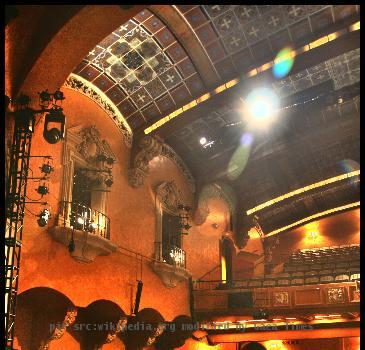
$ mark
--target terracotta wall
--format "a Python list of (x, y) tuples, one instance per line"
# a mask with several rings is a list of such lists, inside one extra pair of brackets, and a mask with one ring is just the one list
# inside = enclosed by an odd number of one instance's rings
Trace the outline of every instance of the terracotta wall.
[[(355, 209), (316, 221), (287, 232), (278, 235), (280, 242), (276, 249), (273, 252), (273, 263), (277, 265), (286, 261), (291, 253), (299, 249), (324, 247), (360, 243), (360, 209)], [(316, 231), (319, 233), (317, 241), (313, 241), (307, 238), (307, 233), (312, 230)], [(270, 239), (276, 239), (275, 235)]]
[[(118, 251), (108, 256), (99, 256), (90, 264), (79, 263), (70, 257), (67, 247), (53, 240), (49, 232), (54, 223), (58, 213), (58, 203), (60, 199), (63, 171), (62, 162), (63, 142), (53, 145), (47, 144), (42, 135), (44, 123), (40, 122), (36, 128), (31, 151), (32, 155), (52, 155), (55, 170), (50, 174), (49, 189), (50, 193), (43, 198), (49, 205), (52, 215), (48, 227), (42, 228), (37, 225), (37, 218), (32, 214), (39, 214), (42, 207), (38, 205), (27, 205), (25, 220), (19, 288), (19, 294), (34, 287), (48, 287), (60, 292), (69, 298), (74, 305), (85, 307), (96, 300), (103, 299), (115, 302), (126, 314), (130, 314), (134, 301), (136, 290), (136, 280), (142, 278), (144, 284), (140, 309), (148, 307), (159, 311), (165, 320), (170, 320), (179, 315), (190, 315), (188, 281), (179, 283), (175, 288), (170, 289), (166, 288), (159, 277), (151, 269), (150, 262), (145, 259), (142, 263), (142, 276), (140, 275), (141, 265), (130, 253)], [(193, 206), (193, 195), (188, 188), (187, 181), (172, 161), (163, 157), (157, 157), (150, 163), (150, 173), (144, 186), (132, 189), (127, 180), (130, 151), (124, 143), (121, 135), (114, 123), (98, 105), (88, 98), (72, 90), (64, 89), (66, 98), (63, 104), (64, 112), (67, 117), (67, 128), (79, 125), (96, 125), (100, 132), (102, 138), (107, 140), (117, 158), (113, 168), (114, 183), (108, 196), (107, 213), (111, 220), (111, 239), (114, 243), (149, 257), (153, 257), (156, 225), (154, 188), (162, 182), (174, 180), (182, 192), (185, 203)], [(220, 200), (210, 199), (208, 204), (212, 212), (202, 226), (194, 226), (184, 238), (183, 244), (187, 254), (187, 266), (195, 279), (219, 264), (219, 240), (227, 225), (228, 211), (227, 205)], [(40, 195), (36, 191), (39, 182), (29, 181), (27, 194), (30, 199), (39, 199)], [(40, 176), (41, 158), (32, 158), (30, 166), (34, 176)], [(72, 349), (73, 337), (64, 337), (59, 342), (68, 342), (67, 348)], [(25, 328), (19, 320), (18, 329)], [(213, 228), (212, 223), (218, 223), (218, 228)]]

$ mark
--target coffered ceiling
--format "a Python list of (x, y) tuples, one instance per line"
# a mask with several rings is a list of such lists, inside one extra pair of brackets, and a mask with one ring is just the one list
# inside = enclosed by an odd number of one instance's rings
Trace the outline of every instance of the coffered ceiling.
[[(218, 180), (227, 182), (236, 192), (242, 212), (274, 197), (321, 180), (346, 172), (346, 163), (358, 168), (359, 160), (359, 103), (360, 54), (358, 33), (346, 32), (350, 26), (359, 21), (359, 5), (151, 5), (117, 28), (92, 50), (72, 72), (89, 81), (106, 94), (124, 116), (138, 138), (146, 127), (230, 79), (242, 77), (253, 69), (273, 60), (283, 47), (300, 48), (324, 36), (337, 32), (341, 36), (296, 58), (291, 73), (282, 79), (275, 79), (269, 70), (252, 78), (246, 78), (234, 88), (212, 97), (209, 101), (189, 110), (152, 133), (161, 137), (182, 157), (200, 185)], [(358, 182), (343, 183), (260, 212), (260, 224), (267, 233), (291, 221), (359, 199)], [(247, 127), (243, 121), (239, 102), (249, 90), (259, 85), (271, 88), (281, 100), (280, 121), (267, 132), (247, 135)], [(238, 175), (233, 178), (229, 175), (230, 161), (236, 154), (247, 159)], [(250, 144), (245, 155), (240, 154), (240, 148), (248, 137)], [(199, 141), (202, 136), (208, 139), (209, 147), (202, 146)]]

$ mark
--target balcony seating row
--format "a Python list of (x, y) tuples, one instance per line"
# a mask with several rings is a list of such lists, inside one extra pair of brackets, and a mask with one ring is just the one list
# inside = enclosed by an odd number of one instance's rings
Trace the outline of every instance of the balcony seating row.
[(346, 261), (351, 261), (354, 256), (360, 256), (360, 248), (358, 244), (351, 244), (351, 245), (332, 247), (315, 248), (311, 249), (305, 249), (297, 251), (291, 254), (288, 260), (287, 265), (293, 265), (307, 263), (317, 263), (319, 264), (327, 262)]
[(358, 256), (352, 256), (352, 260), (348, 261), (342, 261), (339, 259), (332, 262), (328, 260), (324, 263), (312, 262), (314, 263), (308, 262), (304, 262), (295, 264), (291, 263), (284, 263), (284, 272), (290, 272), (303, 271), (303, 272), (311, 270), (317, 270), (330, 269), (334, 267), (338, 269), (342, 268), (347, 269), (355, 268), (360, 266), (359, 254)]
[(284, 277), (285, 276), (278, 277), (281, 275), (273, 276), (266, 276), (262, 279), (254, 279), (243, 281), (235, 281), (232, 287), (235, 288), (253, 288), (264, 287), (287, 286), (313, 284), (317, 284), (339, 282), (344, 282), (360, 280), (360, 273), (355, 273), (350, 275), (348, 274), (342, 274), (334, 275), (330, 274), (326, 275), (299, 276), (290, 278), (290, 276)]

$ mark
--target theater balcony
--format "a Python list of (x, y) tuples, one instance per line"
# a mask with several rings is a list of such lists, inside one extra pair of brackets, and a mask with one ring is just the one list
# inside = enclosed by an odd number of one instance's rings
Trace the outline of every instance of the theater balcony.
[(292, 253), (289, 259), (284, 265), (284, 271), (280, 273), (253, 277), (248, 279), (227, 281), (221, 280), (210, 281), (198, 280), (193, 282), (194, 311), (198, 321), (207, 322), (228, 319), (234, 322), (242, 320), (246, 322), (258, 321), (269, 322), (293, 320), (306, 324), (311, 324), (319, 320), (337, 319), (346, 322), (357, 317), (360, 307), (360, 276), (359, 245), (353, 244), (347, 246), (306, 249)]
[(50, 232), (54, 240), (68, 247), (71, 256), (79, 262), (88, 263), (94, 261), (95, 257), (99, 255), (108, 255), (112, 252), (116, 251), (117, 246), (110, 241), (110, 219), (102, 213), (77, 202), (65, 202), (61, 202), (59, 215), (55, 226), (50, 228)]

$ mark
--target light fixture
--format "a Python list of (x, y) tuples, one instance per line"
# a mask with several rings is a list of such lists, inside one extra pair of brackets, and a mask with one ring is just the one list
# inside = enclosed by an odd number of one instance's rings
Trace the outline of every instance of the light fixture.
[(273, 91), (267, 88), (258, 88), (249, 93), (245, 101), (244, 116), (246, 120), (248, 126), (257, 129), (262, 129), (268, 127), (275, 118), (280, 104), (279, 99)]
[(50, 174), (54, 169), (49, 163), (45, 164), (44, 164), (40, 167), (41, 171), (42, 172), (46, 174)]
[[(62, 108), (57, 107), (53, 107), (45, 117), (43, 136), (48, 143), (54, 144), (64, 139), (65, 133), (65, 125), (66, 121), (65, 116), (62, 111)], [(48, 129), (48, 124), (50, 123), (55, 123), (60, 124), (60, 129), (56, 128), (54, 128)]]
[(97, 224), (95, 222), (91, 221), (90, 220), (88, 227), (88, 231), (90, 232), (94, 232), (97, 228)]
[(45, 185), (40, 185), (39, 187), (38, 185), (37, 192), (43, 196), (44, 195), (45, 195), (49, 193), (49, 190), (47, 186)]
[(206, 144), (207, 140), (205, 137), (201, 137), (203, 138), (200, 138), (199, 143), (200, 141), (201, 146), (202, 145)]
[(38, 215), (39, 217), (39, 219), (37, 221), (39, 226), (42, 227), (46, 226), (48, 224), (48, 220), (50, 217), (50, 213), (48, 209), (45, 209), (41, 211), (42, 212)]
[(80, 225), (84, 225), (84, 219), (82, 217), (78, 217), (77, 219), (77, 223)]

